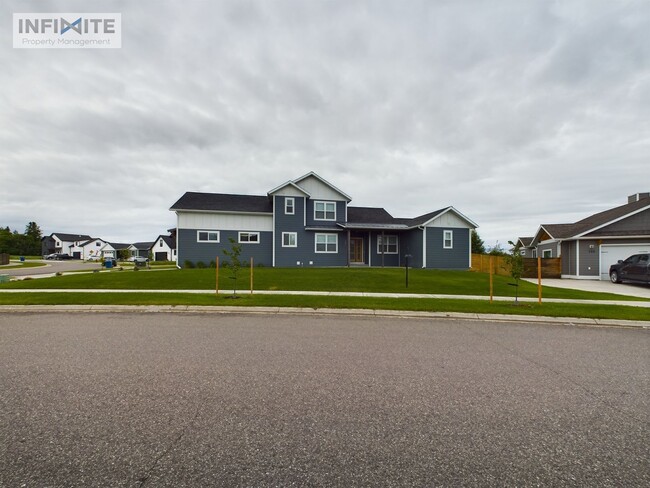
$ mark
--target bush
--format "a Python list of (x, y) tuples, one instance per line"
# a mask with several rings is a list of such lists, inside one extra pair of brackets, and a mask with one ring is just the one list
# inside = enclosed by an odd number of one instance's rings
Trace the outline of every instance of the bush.
[(216, 268), (216, 263), (213, 259), (210, 263), (209, 267), (212, 268)]
[(185, 260), (184, 263), (184, 268), (192, 269), (196, 267), (195, 266), (193, 262), (188, 260)]
[(201, 269), (205, 269), (206, 267), (205, 263), (202, 261), (198, 261), (196, 265), (197, 268)]

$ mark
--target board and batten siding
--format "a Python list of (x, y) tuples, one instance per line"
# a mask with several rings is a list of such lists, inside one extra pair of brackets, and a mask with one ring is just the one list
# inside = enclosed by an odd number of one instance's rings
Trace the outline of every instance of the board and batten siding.
[(273, 228), (273, 214), (224, 213), (182, 212), (177, 212), (178, 216), (178, 229), (213, 230), (259, 231), (261, 232), (268, 231), (272, 232)]

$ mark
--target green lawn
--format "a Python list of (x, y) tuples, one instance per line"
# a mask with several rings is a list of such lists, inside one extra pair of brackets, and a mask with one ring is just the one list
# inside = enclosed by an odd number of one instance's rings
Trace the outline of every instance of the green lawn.
[(167, 294), (143, 293), (41, 293), (0, 294), (0, 305), (157, 305), (234, 306), (246, 306), (322, 308), (364, 309), (439, 312), (455, 312), (488, 314), (531, 315), (561, 317), (616, 319), (642, 321), (650, 320), (650, 311), (646, 308), (625, 306), (572, 304), (566, 303), (528, 303), (516, 305), (512, 302), (494, 302), (474, 300), (446, 299), (351, 297), (268, 295), (242, 295), (236, 300), (223, 295), (203, 295), (175, 293)]
[[(489, 275), (475, 272), (409, 269), (409, 288), (405, 286), (405, 269), (382, 268), (254, 268), (254, 290), (306, 291), (333, 291), (465, 295), (489, 296)], [(70, 275), (46, 279), (19, 281), (1, 285), (0, 288), (41, 289), (117, 289), (150, 290), (215, 290), (215, 269), (192, 269), (156, 271), (124, 269), (109, 272)], [(547, 298), (641, 300), (637, 298), (609, 294), (545, 287), (542, 295)], [(494, 276), (494, 296), (514, 297), (515, 287), (508, 285), (512, 281), (509, 277)], [(537, 286), (527, 282), (520, 282), (519, 297), (537, 297)], [(219, 269), (220, 289), (232, 289), (233, 284), (227, 269)], [(249, 289), (250, 269), (242, 269), (237, 284), (238, 289)]]

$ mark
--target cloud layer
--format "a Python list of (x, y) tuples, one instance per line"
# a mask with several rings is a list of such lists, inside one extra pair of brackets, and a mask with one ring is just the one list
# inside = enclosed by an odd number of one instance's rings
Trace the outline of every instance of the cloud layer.
[[(650, 7), (647, 2), (390, 1), (239, 1), (117, 2), (110, 9), (122, 13), (122, 50), (14, 50), (7, 35), (0, 47), (0, 169), (2, 173), (0, 223), (20, 230), (33, 219), (46, 231), (84, 232), (118, 241), (149, 241), (175, 224), (169, 208), (186, 190), (262, 194), (283, 182), (313, 170), (352, 196), (354, 205), (383, 206), (394, 216), (410, 217), (451, 204), (478, 223), (481, 236), (491, 244), (534, 233), (540, 223), (571, 221), (625, 202), (628, 194), (649, 190), (650, 123), (646, 114), (650, 101)], [(0, 22), (8, 27), (13, 12), (42, 11), (42, 3), (18, 1), (0, 5)], [(58, 11), (87, 11), (86, 2), (61, 2)]]

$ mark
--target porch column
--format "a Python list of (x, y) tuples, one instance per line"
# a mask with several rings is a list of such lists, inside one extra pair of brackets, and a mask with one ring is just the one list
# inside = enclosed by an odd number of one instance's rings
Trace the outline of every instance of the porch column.
[(347, 257), (347, 267), (350, 267), (350, 263), (351, 245), (351, 233), (349, 229), (348, 228), (347, 235), (347, 250), (348, 248)]

